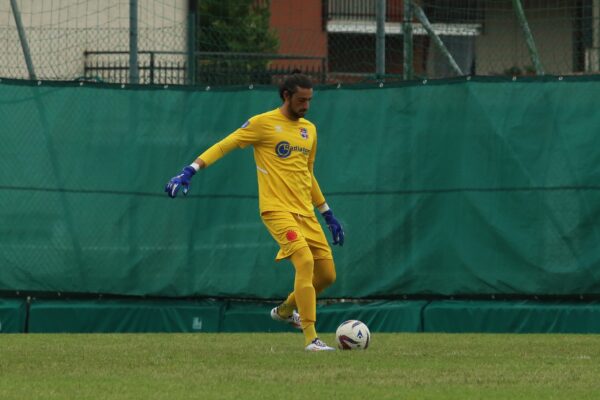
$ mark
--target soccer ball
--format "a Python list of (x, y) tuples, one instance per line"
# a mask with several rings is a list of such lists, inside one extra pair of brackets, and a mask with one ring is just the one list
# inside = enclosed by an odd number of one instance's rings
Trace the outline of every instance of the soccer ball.
[(367, 326), (359, 320), (349, 320), (342, 323), (336, 330), (336, 339), (339, 350), (361, 350), (368, 348), (370, 341), (370, 332)]

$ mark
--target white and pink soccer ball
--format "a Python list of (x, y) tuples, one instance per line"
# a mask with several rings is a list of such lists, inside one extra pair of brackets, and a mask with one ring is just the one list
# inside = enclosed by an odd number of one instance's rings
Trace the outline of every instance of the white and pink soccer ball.
[(349, 320), (342, 323), (336, 330), (336, 339), (339, 350), (362, 350), (367, 349), (370, 343), (370, 332), (367, 326), (359, 320)]

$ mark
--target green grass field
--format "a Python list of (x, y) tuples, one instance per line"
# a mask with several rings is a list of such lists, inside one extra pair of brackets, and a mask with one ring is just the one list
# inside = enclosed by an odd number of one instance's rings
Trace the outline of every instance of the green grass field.
[[(303, 351), (301, 334), (107, 334), (95, 335), (21, 334), (0, 336), (0, 399), (287, 399), (579, 399), (597, 399), (600, 395), (600, 335), (576, 335), (374, 334), (371, 348), (362, 352), (345, 351), (309, 353)], [(324, 334), (323, 339), (333, 344), (333, 334)]]

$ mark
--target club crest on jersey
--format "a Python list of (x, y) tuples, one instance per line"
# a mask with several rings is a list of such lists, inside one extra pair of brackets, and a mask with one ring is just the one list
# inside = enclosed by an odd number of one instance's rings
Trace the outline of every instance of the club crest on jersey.
[(300, 133), (303, 139), (308, 139), (308, 133), (306, 128), (300, 128)]

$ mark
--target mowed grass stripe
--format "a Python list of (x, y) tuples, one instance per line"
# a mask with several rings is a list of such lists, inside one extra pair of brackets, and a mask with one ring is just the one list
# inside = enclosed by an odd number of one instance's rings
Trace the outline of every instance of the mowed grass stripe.
[[(374, 333), (371, 347), (365, 351), (346, 351), (307, 353), (303, 351), (303, 340), (301, 334), (279, 334), (32, 334), (0, 335), (0, 399), (273, 399), (468, 399), (597, 399), (600, 390), (600, 335), (387, 334)], [(322, 336), (327, 343), (335, 343), (332, 333)]]

